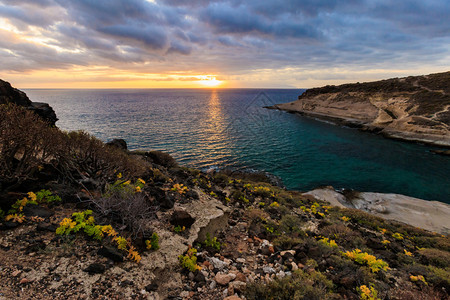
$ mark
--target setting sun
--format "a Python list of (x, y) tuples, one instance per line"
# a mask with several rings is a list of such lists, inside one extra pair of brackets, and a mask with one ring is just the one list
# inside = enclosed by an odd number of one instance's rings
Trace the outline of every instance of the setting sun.
[(205, 76), (201, 78), (199, 82), (200, 84), (206, 87), (217, 87), (223, 83), (223, 81), (217, 80), (216, 77), (210, 76)]

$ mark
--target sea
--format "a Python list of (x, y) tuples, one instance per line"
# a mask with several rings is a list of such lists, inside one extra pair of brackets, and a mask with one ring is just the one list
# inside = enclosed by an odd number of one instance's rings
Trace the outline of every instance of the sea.
[(387, 139), (375, 134), (360, 131), (301, 116), (264, 108), (271, 105), (295, 100), (305, 90), (297, 89), (118, 89), (96, 90), (44, 89), (25, 89), (26, 93), (32, 101), (49, 103), (54, 109), (59, 119), (57, 126), (64, 130), (84, 130), (106, 142), (117, 137), (127, 141), (129, 149), (162, 150), (174, 156), (180, 164), (206, 170), (212, 168), (216, 169), (229, 168), (236, 170), (268, 172), (279, 177), (288, 189), (306, 191), (323, 186), (332, 186), (337, 189), (352, 189), (360, 191), (402, 194), (423, 199), (450, 203), (450, 157), (433, 154), (430, 146)]

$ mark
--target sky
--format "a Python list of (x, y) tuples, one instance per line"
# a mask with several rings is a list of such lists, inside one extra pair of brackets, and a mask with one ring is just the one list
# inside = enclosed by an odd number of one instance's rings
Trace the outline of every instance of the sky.
[(450, 0), (277, 0), (219, 0), (215, 1), (191, 0), (0, 0), (0, 78), (19, 88), (188, 88), (211, 87), (236, 88), (307, 88), (326, 85), (450, 71)]

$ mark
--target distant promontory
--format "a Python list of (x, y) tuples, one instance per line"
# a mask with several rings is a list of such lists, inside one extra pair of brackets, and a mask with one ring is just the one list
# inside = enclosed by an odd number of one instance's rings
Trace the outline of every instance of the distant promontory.
[(392, 138), (422, 142), (442, 146), (450, 146), (450, 72), (445, 72), (421, 76), (413, 76), (402, 78), (395, 78), (373, 82), (348, 84), (308, 89), (293, 102), (275, 105), (268, 108), (273, 108), (331, 121), (348, 126), (379, 133)]

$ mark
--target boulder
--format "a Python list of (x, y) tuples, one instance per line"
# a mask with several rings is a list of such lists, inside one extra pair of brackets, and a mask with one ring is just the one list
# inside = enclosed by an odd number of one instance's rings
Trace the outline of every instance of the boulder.
[(126, 141), (123, 139), (113, 139), (113, 140), (106, 143), (106, 145), (115, 147), (122, 150), (126, 151), (128, 150)]
[(12, 103), (23, 107), (34, 112), (47, 122), (48, 122), (50, 126), (55, 126), (55, 124), (58, 119), (55, 112), (51, 106), (46, 103), (36, 102), (32, 102), (25, 93), (17, 89), (12, 87), (10, 83), (0, 80), (0, 104), (5, 104)]

